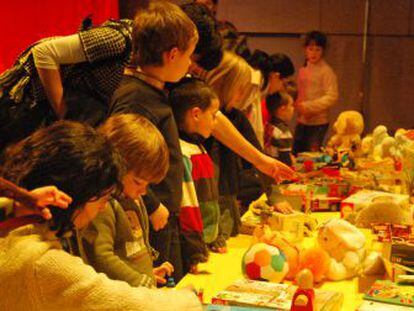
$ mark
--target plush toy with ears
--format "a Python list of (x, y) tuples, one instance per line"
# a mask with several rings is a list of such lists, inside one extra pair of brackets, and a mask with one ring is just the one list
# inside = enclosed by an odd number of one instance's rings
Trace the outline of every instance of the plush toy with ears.
[(320, 228), (318, 236), (318, 244), (328, 253), (331, 258), (327, 274), (328, 279), (335, 281), (351, 278), (361, 273), (370, 274), (378, 273), (378, 269), (382, 268), (382, 261), (378, 253), (373, 253), (368, 256), (365, 247), (366, 239), (362, 232), (353, 225), (342, 219), (331, 219)]
[(335, 148), (339, 150), (348, 150), (355, 146), (359, 147), (361, 142), (360, 136), (364, 129), (364, 121), (362, 115), (356, 111), (351, 110), (349, 111), (345, 111), (340, 114), (337, 119), (333, 126), (336, 134), (332, 136), (328, 143), (328, 146)]
[(396, 224), (413, 225), (413, 217), (412, 213), (411, 208), (408, 204), (402, 204), (398, 202), (390, 196), (382, 196), (377, 198), (369, 205), (363, 208), (357, 212), (355, 219), (355, 226), (363, 228), (371, 228), (371, 224), (376, 223), (385, 223)]

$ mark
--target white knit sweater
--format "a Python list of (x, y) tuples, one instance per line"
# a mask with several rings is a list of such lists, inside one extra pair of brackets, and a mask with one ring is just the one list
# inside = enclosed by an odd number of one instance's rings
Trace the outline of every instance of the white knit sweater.
[(338, 88), (336, 75), (330, 66), (323, 60), (320, 60), (317, 64), (309, 64), (305, 67), (302, 67), (299, 71), (297, 80), (298, 84), (298, 102), (302, 102), (306, 112), (306, 115), (298, 115), (298, 122), (307, 125), (320, 125), (328, 123), (329, 108), (338, 102)]
[(140, 287), (136, 288), (131, 287), (125, 282), (111, 280), (104, 274), (95, 272), (93, 268), (83, 263), (81, 259), (73, 256), (61, 250), (58, 242), (46, 238), (48, 230), (44, 226), (34, 225), (27, 225), (10, 232), (8, 236), (0, 239), (0, 310), (40, 310), (44, 311), (51, 310), (155, 310), (201, 310), (202, 308), (196, 296), (188, 290), (159, 290)]

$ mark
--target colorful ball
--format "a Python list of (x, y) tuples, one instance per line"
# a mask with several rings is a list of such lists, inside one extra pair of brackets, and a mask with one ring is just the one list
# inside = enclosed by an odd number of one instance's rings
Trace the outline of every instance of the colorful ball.
[(246, 278), (254, 280), (261, 280), (275, 282), (281, 282), (287, 274), (289, 270), (289, 266), (285, 256), (278, 248), (264, 243), (258, 243), (251, 246), (244, 255), (242, 261), (242, 271)]

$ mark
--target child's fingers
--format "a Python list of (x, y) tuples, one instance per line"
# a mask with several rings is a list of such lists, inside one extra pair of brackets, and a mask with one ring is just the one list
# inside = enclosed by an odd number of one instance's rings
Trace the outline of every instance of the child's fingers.
[(157, 284), (166, 284), (166, 280), (165, 278), (161, 276), (155, 275), (155, 277)]
[(44, 219), (48, 220), (52, 218), (52, 215), (49, 209), (47, 208), (43, 208), (41, 211), (41, 215)]
[(163, 268), (164, 270), (169, 277), (174, 271), (174, 267), (171, 263), (167, 262), (164, 262), (161, 266), (162, 270)]

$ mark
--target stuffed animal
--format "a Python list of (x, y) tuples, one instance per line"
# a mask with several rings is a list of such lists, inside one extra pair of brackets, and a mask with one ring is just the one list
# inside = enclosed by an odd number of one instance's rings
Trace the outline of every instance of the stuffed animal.
[(364, 121), (362, 116), (359, 112), (350, 110), (351, 111), (345, 111), (340, 114), (337, 119), (333, 126), (336, 134), (332, 136), (328, 143), (328, 146), (335, 148), (339, 150), (348, 150), (355, 146), (358, 147), (360, 146), (361, 140), (360, 136), (364, 129)]
[(372, 134), (373, 139), (373, 143), (374, 147), (382, 143), (383, 140), (387, 137), (389, 137), (388, 132), (388, 128), (383, 125), (378, 125), (374, 130)]
[(373, 253), (367, 256), (365, 248), (365, 235), (353, 225), (342, 219), (331, 219), (320, 228), (318, 236), (318, 243), (330, 256), (330, 261), (327, 275), (328, 279), (335, 281), (351, 278), (361, 273), (370, 274), (377, 272), (382, 263), (381, 259), (377, 253)]
[(290, 280), (294, 279), (299, 270), (299, 249), (285, 238), (282, 233), (276, 231), (272, 231), (268, 225), (257, 226), (253, 233), (253, 243), (265, 243), (270, 245), (275, 246), (283, 252), (286, 257), (289, 267), (289, 271), (287, 275), (286, 274), (286, 279)]
[(373, 144), (373, 139), (372, 135), (367, 135), (367, 136), (363, 138), (361, 142), (361, 146), (359, 155), (363, 157), (370, 158), (372, 155), (374, 147)]
[(385, 160), (388, 159), (395, 159), (395, 158), (397, 154), (397, 148), (396, 139), (393, 137), (388, 136), (383, 139), (379, 144), (374, 147), (373, 152), (373, 156), (374, 160), (379, 161)]
[(302, 271), (307, 269), (311, 271), (313, 276), (314, 283), (319, 283), (323, 281), (327, 276), (328, 271), (330, 266), (331, 259), (329, 255), (326, 251), (319, 247), (312, 247), (312, 248), (301, 250), (299, 257), (299, 270)]
[(411, 225), (413, 222), (413, 218), (411, 208), (409, 205), (403, 204), (398, 203), (395, 199), (390, 196), (381, 196), (374, 199), (372, 203), (368, 206), (363, 208), (359, 211), (357, 213), (355, 217), (355, 226), (363, 228), (371, 228), (371, 224), (376, 223), (381, 223), (400, 224)]

